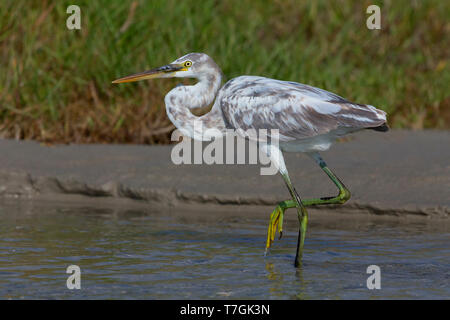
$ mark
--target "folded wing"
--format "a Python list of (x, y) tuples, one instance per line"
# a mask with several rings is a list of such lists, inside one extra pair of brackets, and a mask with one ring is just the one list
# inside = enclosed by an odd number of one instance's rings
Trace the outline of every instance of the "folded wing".
[(262, 77), (242, 76), (228, 81), (220, 91), (217, 100), (221, 107), (225, 122), (229, 128), (240, 129), (246, 131), (250, 129), (279, 129), (280, 141), (289, 141), (305, 139), (324, 134), (341, 129), (346, 133), (366, 128), (371, 128), (382, 126), (386, 121), (386, 113), (372, 106), (353, 103), (333, 93), (317, 88), (299, 83), (276, 80)]

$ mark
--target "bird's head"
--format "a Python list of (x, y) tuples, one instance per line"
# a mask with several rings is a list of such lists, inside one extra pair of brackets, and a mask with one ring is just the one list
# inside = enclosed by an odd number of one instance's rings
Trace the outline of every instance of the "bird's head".
[(171, 63), (163, 66), (146, 71), (134, 74), (114, 80), (112, 83), (117, 83), (132, 82), (142, 80), (160, 78), (172, 78), (176, 77), (181, 78), (196, 78), (200, 79), (209, 74), (213, 74), (221, 71), (215, 62), (207, 55), (203, 53), (190, 53), (177, 59)]

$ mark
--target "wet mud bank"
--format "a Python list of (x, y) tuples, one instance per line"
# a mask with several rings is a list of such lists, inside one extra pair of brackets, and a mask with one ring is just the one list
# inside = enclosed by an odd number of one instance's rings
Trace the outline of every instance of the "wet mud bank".
[[(272, 207), (277, 202), (288, 198), (288, 193), (280, 176), (261, 176), (258, 165), (174, 165), (171, 160), (172, 146), (100, 145), (62, 145), (48, 146), (29, 141), (0, 140), (0, 198), (10, 201), (14, 199), (49, 200), (94, 203), (120, 203), (126, 206), (133, 204), (156, 208), (215, 208), (216, 212), (240, 211), (239, 207), (246, 208)], [(429, 218), (447, 219), (450, 211), (450, 131), (421, 131), (393, 130), (385, 134), (373, 132), (362, 132), (337, 143), (328, 151), (321, 154), (328, 164), (352, 192), (352, 198), (344, 206), (330, 206), (312, 209), (316, 212), (333, 212), (337, 214), (362, 214), (394, 216), (413, 216)], [(301, 154), (286, 154), (286, 161), (292, 181), (303, 198), (334, 195), (337, 191), (322, 171), (307, 157)]]

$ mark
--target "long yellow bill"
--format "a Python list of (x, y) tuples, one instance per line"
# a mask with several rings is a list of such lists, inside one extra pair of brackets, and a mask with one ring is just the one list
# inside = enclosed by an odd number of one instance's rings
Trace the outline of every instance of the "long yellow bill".
[(134, 74), (114, 80), (112, 83), (119, 83), (132, 82), (149, 79), (160, 78), (165, 78), (173, 76), (174, 73), (178, 71), (185, 71), (185, 67), (180, 64), (170, 64), (161, 67), (142, 72)]

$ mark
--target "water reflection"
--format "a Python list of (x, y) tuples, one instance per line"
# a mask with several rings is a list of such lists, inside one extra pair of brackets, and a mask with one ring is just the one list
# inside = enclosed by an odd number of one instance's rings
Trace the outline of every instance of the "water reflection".
[[(264, 258), (265, 220), (227, 218), (226, 215), (215, 216), (216, 212), (208, 213), (208, 217), (160, 212), (151, 208), (89, 207), (18, 202), (0, 206), (0, 298), (109, 298), (164, 299), (312, 299), (383, 298), (448, 298), (450, 275), (449, 233), (445, 223), (436, 225), (425, 220), (403, 221), (398, 219), (383, 221), (363, 220), (338, 223), (333, 220), (322, 223), (312, 220), (307, 239), (302, 269), (293, 268), (297, 233), (288, 231), (283, 239), (275, 243), (269, 255)], [(67, 265), (78, 264), (82, 271), (82, 290), (69, 291), (65, 286)], [(382, 271), (382, 290), (374, 291), (366, 289), (366, 267), (371, 264), (378, 264)]]

